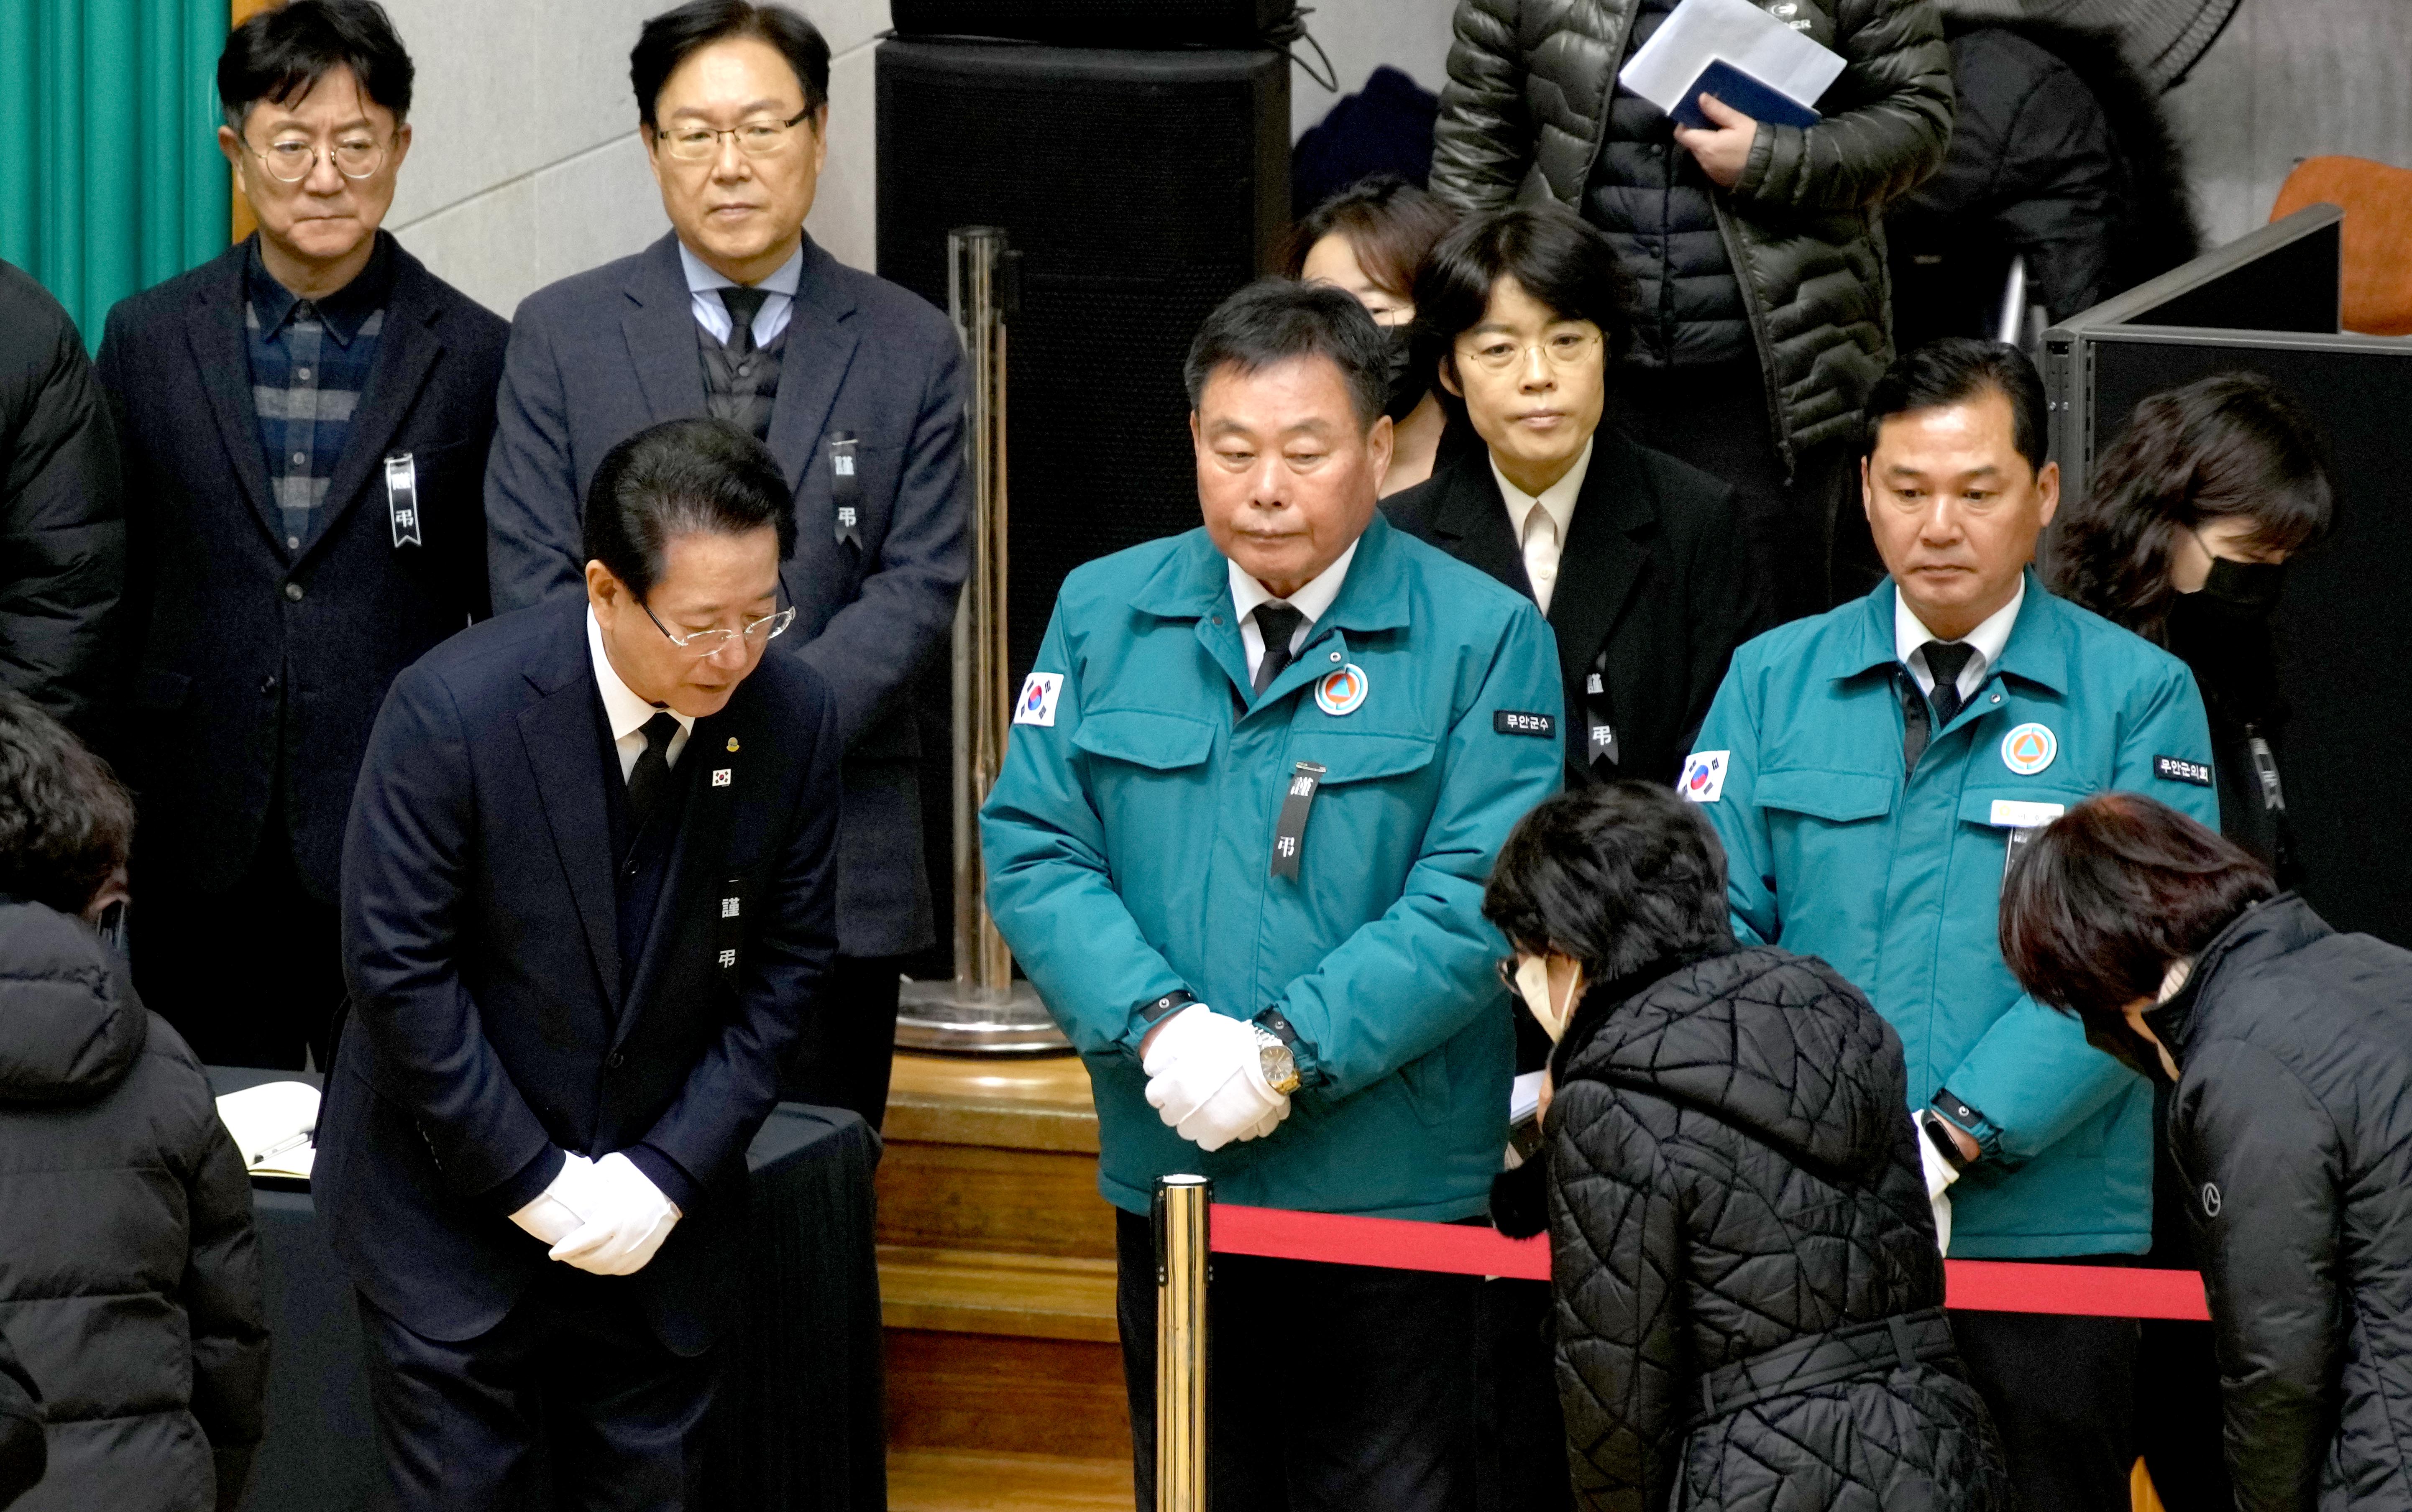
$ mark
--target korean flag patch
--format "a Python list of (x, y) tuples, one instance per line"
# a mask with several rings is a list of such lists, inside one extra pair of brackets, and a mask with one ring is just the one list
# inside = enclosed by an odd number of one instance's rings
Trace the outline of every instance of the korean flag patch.
[(1694, 753), (1687, 758), (1679, 780), (1678, 789), (1681, 797), (1699, 803), (1719, 802), (1730, 756), (1729, 751), (1703, 751)]
[(1062, 674), (1034, 671), (1028, 675), (1016, 701), (1013, 717), (1013, 724), (1052, 727), (1055, 724), (1057, 705), (1063, 679)]

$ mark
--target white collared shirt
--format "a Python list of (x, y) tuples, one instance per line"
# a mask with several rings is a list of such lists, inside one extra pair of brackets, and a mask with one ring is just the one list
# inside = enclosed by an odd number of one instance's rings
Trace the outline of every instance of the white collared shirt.
[(1353, 541), (1329, 567), (1286, 599), (1278, 599), (1235, 564), (1227, 561), (1230, 589), (1245, 653), (1248, 677), (1253, 683), (1265, 653), (1262, 632), (1254, 612), (1261, 605), (1279, 602), (1298, 610), (1304, 617), (1291, 639), (1289, 649), (1294, 654), (1312, 633), (1315, 624), (1329, 610), (1340, 590), (1359, 543)]
[(1526, 494), (1508, 480), (1493, 458), (1491, 468), (1522, 553), (1526, 573), (1538, 608), (1546, 617), (1552, 602), (1563, 551), (1576, 504), (1594, 450), (1590, 440), (1567, 473), (1537, 496)]
[(647, 745), (641, 729), (657, 713), (669, 712), (680, 727), (664, 750), (666, 763), (674, 768), (691, 733), (696, 718), (648, 703), (625, 684), (609, 659), (592, 605), (586, 611), (586, 630), (595, 674), (625, 781)]
[[(1997, 662), (2006, 647), (2024, 596), (2023, 575), (2009, 602), (1982, 622), (1962, 639), (1975, 651), (1957, 681), (1963, 704), (1981, 686), (1989, 668)], [(1922, 693), (1931, 697), (1935, 684), (1922, 650), (1927, 641), (1942, 639), (1930, 632), (1901, 597), (1896, 585), (1895, 639), (1897, 659), (1909, 670)]]
[[(717, 291), (722, 288), (742, 286), (706, 265), (681, 241), (678, 247), (695, 320), (725, 346), (734, 324)], [(790, 323), (794, 297), (799, 287), (804, 249), (801, 242), (796, 251), (781, 267), (753, 286), (769, 294), (752, 321), (756, 348), (767, 346)]]

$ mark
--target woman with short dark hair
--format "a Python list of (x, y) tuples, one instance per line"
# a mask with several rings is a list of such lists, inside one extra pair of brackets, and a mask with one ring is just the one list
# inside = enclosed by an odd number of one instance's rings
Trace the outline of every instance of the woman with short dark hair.
[(1728, 929), (1723, 853), (1698, 809), (1657, 785), (1628, 782), (1568, 792), (1534, 809), (1504, 844), (1483, 906), (1515, 948), (1507, 975), (1558, 1043), (1544, 1136), (1559, 1388), (1579, 1505), (1607, 1512), (1780, 1507), (2008, 1512), (2011, 1490), (1990, 1417), (1961, 1364), (1943, 1310), (1943, 1269), (1907, 1100), (1900, 1040), (1858, 991), (1822, 962), (1771, 947), (1737, 948)]
[(133, 806), (109, 768), (19, 694), (0, 691), (0, 1319), (48, 1410), (47, 1473), (10, 1512), (229, 1512), (241, 1500), (261, 1429), (268, 1344), (248, 1179), (199, 1064), (174, 1030), (140, 1006), (122, 958), (94, 928), (124, 865), (133, 826)]
[(2056, 592), (2177, 654), (2194, 671), (2209, 712), (2224, 832), (2289, 880), (2293, 862), (2277, 762), (2286, 709), (2272, 649), (2272, 623), (2287, 559), (2326, 536), (2334, 505), (2315, 421), (2283, 389), (2258, 374), (2230, 372), (2148, 396), (2136, 406), (2120, 436), (2098, 460), (2084, 496), (2062, 509), (2053, 556)]
[(1463, 223), (1437, 245), (1415, 283), (1417, 353), (1485, 444), (1446, 462), (1427, 484), (1387, 501), (1390, 521), (1533, 599), (1553, 627), (1564, 683), (1569, 783), (1637, 778), (1671, 785), (1737, 645), (1772, 623), (1744, 556), (1731, 491), (1718, 479), (1631, 440), (1609, 412), (1609, 374), (1632, 337), (1633, 284), (1605, 236), (1567, 210), (1547, 206), (1496, 212)]
[[(2062, 509), (2053, 560), (2057, 593), (2169, 650), (2187, 664), (2203, 697), (2212, 739), (2209, 770), (2184, 764), (2187, 776), (2216, 786), (2222, 831), (2289, 886), (2299, 877), (2280, 771), (2287, 711), (2273, 644), (2273, 617), (2286, 561), (2329, 530), (2333, 502), (2313, 420), (2281, 388), (2257, 374), (2229, 372), (2145, 397), (2096, 464), (2087, 491)], [(2140, 1334), (2139, 1376), (2177, 1383), (2139, 1402), (2137, 1443), (2169, 1512), (2227, 1512), (2235, 1499), (2221, 1471), (2216, 1377), (2209, 1329), (2172, 1320), (2145, 1320)], [(2145, 1264), (2195, 1269), (2183, 1200), (2184, 1182), (2169, 1162), (2165, 1089), (2155, 1123), (2154, 1245)]]
[(2089, 1040), (2155, 1081), (2172, 1083), (2168, 1133), (2210, 1301), (2224, 1402), (2227, 1467), (2240, 1510), (2412, 1507), (2412, 1478), (2400, 1446), (2412, 1439), (2412, 953), (2363, 934), (2338, 934), (2241, 847), (2154, 800), (2117, 791), (2090, 798), (2041, 829), (2012, 866), (2001, 897), (2003, 956), (2034, 997), (2081, 1019)]
[(1429, 366), (1413, 361), (1414, 285), (1427, 256), (1456, 223), (1455, 213), (1396, 175), (1379, 174), (1362, 179), (1316, 206), (1293, 228), (1284, 259), (1290, 277), (1336, 286), (1363, 303), (1390, 344), (1390, 398), (1386, 411), (1395, 424), (1392, 460), (1379, 490), (1386, 496), (1422, 482), (1434, 471), (1449, 418), (1434, 389)]

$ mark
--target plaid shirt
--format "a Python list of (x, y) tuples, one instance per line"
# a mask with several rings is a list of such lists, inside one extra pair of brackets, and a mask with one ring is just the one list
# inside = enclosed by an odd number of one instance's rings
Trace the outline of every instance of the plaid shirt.
[(351, 421), (374, 367), (393, 272), (386, 236), (380, 231), (370, 262), (349, 285), (320, 301), (300, 299), (276, 281), (264, 267), (255, 236), (247, 258), (245, 327), (256, 418), (272, 494), (282, 516), (282, 542), (288, 552), (298, 552), (315, 536), (333, 471), (349, 436)]

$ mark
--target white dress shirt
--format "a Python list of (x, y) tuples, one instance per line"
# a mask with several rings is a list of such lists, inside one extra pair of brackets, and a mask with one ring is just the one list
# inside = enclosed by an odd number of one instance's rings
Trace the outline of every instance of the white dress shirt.
[(1246, 658), (1248, 675), (1252, 684), (1264, 656), (1263, 633), (1254, 614), (1258, 606), (1270, 603), (1286, 604), (1304, 616), (1291, 639), (1289, 650), (1294, 653), (1313, 632), (1313, 627), (1335, 601), (1358, 545), (1353, 541), (1329, 567), (1286, 599), (1277, 599), (1263, 585), (1227, 558), (1229, 584)]
[(625, 782), (647, 744), (641, 729), (657, 713), (669, 712), (679, 725), (664, 752), (666, 763), (674, 768), (691, 733), (696, 718), (648, 703), (625, 684), (608, 657), (597, 621), (590, 604), (586, 613), (586, 630), (595, 673)]
[[(1979, 624), (1963, 640), (1975, 651), (1958, 679), (1958, 687), (1963, 705), (1981, 685), (1989, 668), (1997, 662), (2010, 636), (2023, 598), (2024, 587), (2022, 576), (2009, 602)], [(1934, 635), (1917, 618), (1896, 590), (1895, 631), (1897, 658), (1911, 673), (1922, 693), (1931, 697), (1935, 684), (1922, 650), (1927, 641), (1944, 639)]]
[[(726, 346), (733, 326), (730, 315), (716, 291), (722, 288), (742, 286), (706, 265), (682, 241), (677, 244), (696, 321)], [(800, 285), (803, 248), (802, 244), (781, 267), (753, 286), (769, 294), (752, 322), (756, 348), (765, 347), (789, 324), (794, 298)]]
[(1493, 457), (1490, 464), (1522, 554), (1537, 607), (1546, 617), (1551, 605), (1565, 542), (1593, 452), (1593, 442), (1587, 440), (1583, 450), (1566, 474), (1537, 496), (1524, 493), (1507, 478)]

